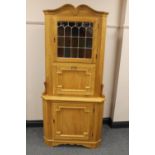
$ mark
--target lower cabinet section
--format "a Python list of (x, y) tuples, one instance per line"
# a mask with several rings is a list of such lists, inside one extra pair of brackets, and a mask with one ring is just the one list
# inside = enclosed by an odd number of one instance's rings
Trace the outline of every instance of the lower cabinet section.
[(102, 118), (103, 104), (104, 98), (92, 98), (92, 102), (82, 99), (80, 101), (75, 98), (72, 100), (68, 98), (63, 98), (62, 102), (61, 97), (48, 99), (47, 98), (43, 96), (43, 102), (44, 122), (44, 138), (45, 142), (49, 145), (54, 146), (62, 144), (73, 144), (82, 145), (88, 147), (96, 147), (99, 143), (101, 140), (101, 134)]

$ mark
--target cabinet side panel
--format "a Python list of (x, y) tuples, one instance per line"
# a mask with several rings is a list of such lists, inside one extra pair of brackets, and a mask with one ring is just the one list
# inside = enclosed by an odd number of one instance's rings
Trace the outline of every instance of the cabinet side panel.
[(103, 109), (103, 103), (94, 103), (95, 110), (94, 113), (94, 122), (93, 135), (93, 139), (96, 141), (100, 139), (101, 138), (102, 124)]
[(96, 87), (96, 96), (102, 96), (102, 89), (103, 85), (102, 87), (103, 74), (103, 70), (104, 58), (105, 44), (106, 28), (106, 16), (102, 16), (100, 19), (100, 23), (102, 24), (99, 24), (99, 35), (100, 33), (99, 37), (97, 56), (96, 71), (97, 69), (96, 76), (96, 82), (97, 80)]
[(55, 31), (54, 16), (46, 15), (45, 16), (45, 65), (46, 81), (45, 90), (46, 94), (52, 95), (53, 93), (52, 76), (52, 62), (54, 61), (53, 56), (54, 50), (56, 50), (52, 47), (54, 47), (54, 38), (55, 34), (54, 36)]
[(52, 115), (51, 114), (52, 108), (50, 103), (47, 102), (49, 101), (43, 100), (43, 120), (44, 134), (44, 139), (48, 140), (46, 139), (52, 139)]

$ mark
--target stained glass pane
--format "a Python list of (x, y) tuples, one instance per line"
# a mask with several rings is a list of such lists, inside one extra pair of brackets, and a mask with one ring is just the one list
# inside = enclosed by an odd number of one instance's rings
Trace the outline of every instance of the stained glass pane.
[(78, 47), (78, 38), (72, 38), (72, 47)]
[(86, 49), (85, 54), (86, 54), (85, 57), (87, 58), (91, 58), (91, 50), (90, 49)]
[(73, 48), (72, 51), (72, 56), (73, 58), (77, 58), (78, 56), (78, 48)]
[(86, 48), (91, 48), (92, 46), (92, 38), (86, 38)]
[(80, 38), (79, 41), (79, 47), (85, 47), (85, 40), (87, 39), (83, 38)]
[(77, 37), (78, 35), (78, 27), (73, 27), (72, 30), (72, 36), (73, 36)]
[(65, 37), (65, 47), (70, 47), (71, 41), (71, 37)]
[(79, 33), (80, 37), (85, 37), (85, 29), (86, 28), (82, 27), (80, 29), (80, 35)]
[(64, 45), (64, 37), (58, 37), (58, 47), (63, 47)]
[(64, 29), (61, 25), (58, 29), (58, 36), (64, 36)]
[(79, 49), (79, 58), (84, 58), (85, 57), (84, 53), (85, 51), (84, 47), (83, 49)]
[(62, 48), (58, 48), (58, 57), (63, 57), (64, 53), (64, 49)]
[(68, 27), (68, 25), (65, 29), (65, 36), (71, 36), (71, 27)]
[(88, 27), (86, 33), (86, 37), (92, 37), (92, 27)]
[(61, 21), (57, 23), (57, 27), (58, 39), (57, 37), (58, 43), (58, 57), (77, 58), (91, 58), (92, 54), (92, 47), (93, 27), (93, 23), (89, 22), (67, 22)]
[(65, 57), (71, 57), (70, 48), (66, 48), (64, 49), (65, 51)]

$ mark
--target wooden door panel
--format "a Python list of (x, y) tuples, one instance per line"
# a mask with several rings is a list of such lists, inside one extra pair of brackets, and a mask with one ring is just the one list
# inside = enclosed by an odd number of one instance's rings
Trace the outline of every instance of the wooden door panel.
[(69, 103), (63, 102), (65, 103), (55, 103), (54, 108), (54, 117), (55, 121), (54, 126), (54, 131), (55, 139), (80, 139), (87, 140), (89, 139), (91, 135), (92, 121), (93, 108), (93, 104), (87, 104), (73, 103)]
[(57, 95), (92, 95), (94, 94), (95, 74), (95, 65), (91, 65), (73, 64), (60, 64), (56, 63), (58, 64), (54, 64), (54, 71), (55, 73), (53, 78), (54, 90), (54, 94)]

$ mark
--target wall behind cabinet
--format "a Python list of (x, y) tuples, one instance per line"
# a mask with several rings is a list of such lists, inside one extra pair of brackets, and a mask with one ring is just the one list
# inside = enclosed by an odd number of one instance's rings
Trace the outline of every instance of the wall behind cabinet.
[(44, 54), (45, 50), (44, 45), (44, 26), (43, 22), (44, 22), (43, 10), (48, 9), (54, 9), (63, 5), (67, 3), (72, 4), (76, 6), (80, 4), (85, 4), (97, 10), (103, 10), (109, 12), (107, 24), (107, 28), (105, 56), (104, 79), (103, 78), (104, 84), (104, 93), (106, 97), (105, 107), (104, 112), (104, 117), (109, 117), (111, 112), (112, 99), (113, 87), (115, 77), (114, 73), (115, 67), (115, 61), (117, 53), (117, 45), (118, 29), (120, 21), (120, 16), (122, 4), (122, 0), (83, 0), (56, 0), (58, 1), (50, 0), (27, 0), (27, 15), (26, 20), (27, 27), (26, 31), (27, 35), (27, 88), (27, 120), (42, 120), (42, 104), (41, 95), (44, 88), (43, 84), (44, 80), (44, 68), (45, 60)]

